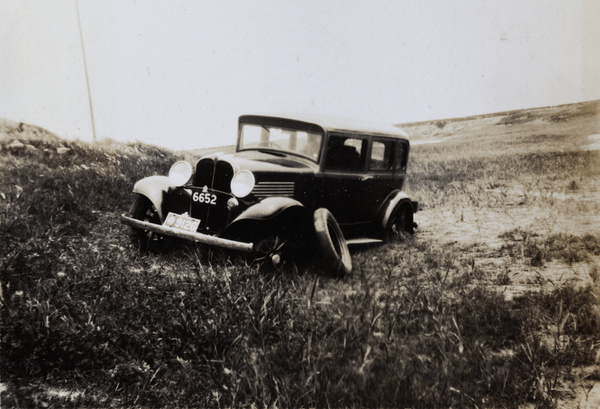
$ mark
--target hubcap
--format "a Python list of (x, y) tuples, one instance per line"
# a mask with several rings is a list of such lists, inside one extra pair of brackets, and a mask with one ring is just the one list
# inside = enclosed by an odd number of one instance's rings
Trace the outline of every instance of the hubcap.
[(283, 263), (282, 251), (286, 243), (286, 242), (276, 235), (268, 237), (258, 242), (256, 248), (256, 253), (257, 257), (253, 260), (260, 265), (264, 266), (268, 263), (275, 267), (280, 267)]

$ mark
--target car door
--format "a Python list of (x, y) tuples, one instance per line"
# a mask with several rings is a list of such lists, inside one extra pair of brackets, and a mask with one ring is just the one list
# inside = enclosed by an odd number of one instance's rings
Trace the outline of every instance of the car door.
[(374, 137), (372, 142), (367, 165), (367, 172), (366, 181), (368, 185), (369, 194), (372, 198), (370, 205), (371, 219), (375, 216), (389, 194), (393, 191), (402, 189), (404, 178), (402, 170), (403, 165), (398, 157), (398, 153), (405, 146), (400, 141), (390, 138)]
[(363, 222), (369, 219), (369, 210), (373, 198), (369, 195), (368, 177), (366, 173), (366, 168), (369, 140), (368, 136), (341, 134), (330, 134), (327, 143), (322, 171), (315, 176), (315, 208), (324, 207), (330, 210), (340, 224), (350, 224)]

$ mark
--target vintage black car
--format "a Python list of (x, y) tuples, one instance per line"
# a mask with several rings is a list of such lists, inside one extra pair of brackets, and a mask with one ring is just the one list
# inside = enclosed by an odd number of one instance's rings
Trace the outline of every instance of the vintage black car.
[(128, 226), (133, 243), (144, 249), (158, 245), (165, 236), (171, 236), (248, 253), (255, 259), (277, 266), (294, 257), (305, 259), (310, 256), (319, 261), (322, 268), (335, 275), (351, 272), (352, 264), (347, 243), (388, 241), (412, 231), (416, 225), (412, 219), (418, 205), (403, 192), (410, 146), (407, 134), (393, 126), (382, 126), (325, 117), (301, 115), (283, 116), (245, 115), (239, 118), (236, 153), (211, 155), (200, 158), (194, 167), (186, 161), (175, 162), (167, 176), (151, 176), (137, 182), (133, 188), (136, 198), (129, 214), (121, 217), (122, 222)]

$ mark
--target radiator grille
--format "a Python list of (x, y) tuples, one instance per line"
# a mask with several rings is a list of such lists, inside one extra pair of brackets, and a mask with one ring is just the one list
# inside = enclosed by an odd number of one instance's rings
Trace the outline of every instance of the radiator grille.
[[(199, 161), (196, 167), (196, 171), (193, 182), (194, 186), (201, 188), (205, 187), (225, 193), (230, 193), (230, 183), (234, 173), (232, 165), (225, 161), (215, 161), (210, 158), (206, 158)], [(226, 226), (229, 215), (225, 200), (217, 206), (212, 206), (205, 203), (192, 202), (191, 207), (191, 216), (201, 220), (200, 227), (200, 231), (208, 231), (212, 233), (217, 233), (223, 230)]]
[(259, 198), (274, 197), (293, 197), (295, 187), (294, 182), (259, 182), (254, 188), (252, 192), (255, 196)]
[(193, 185), (199, 187), (207, 186), (209, 188), (221, 191), (221, 192), (230, 193), (230, 183), (233, 177), (234, 172), (231, 164), (225, 161), (215, 161), (210, 158), (206, 158), (199, 161), (196, 167), (196, 170), (193, 181)]
[(212, 184), (214, 173), (215, 162), (211, 158), (206, 158), (201, 160), (197, 163), (196, 170), (194, 176), (193, 185), (200, 187), (207, 186), (212, 189)]

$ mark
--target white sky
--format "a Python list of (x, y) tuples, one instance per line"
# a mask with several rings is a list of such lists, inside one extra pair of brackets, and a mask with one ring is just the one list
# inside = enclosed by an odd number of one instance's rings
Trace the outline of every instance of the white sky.
[[(325, 113), (387, 123), (437, 119), (600, 99), (600, 0), (491, 0), (289, 1), (79, 0), (79, 6), (98, 138), (142, 141), (174, 148), (193, 148), (234, 144), (238, 115), (264, 111)], [(92, 140), (92, 133), (75, 0), (1, 0), (0, 5), (0, 117), (42, 126), (64, 137)]]

